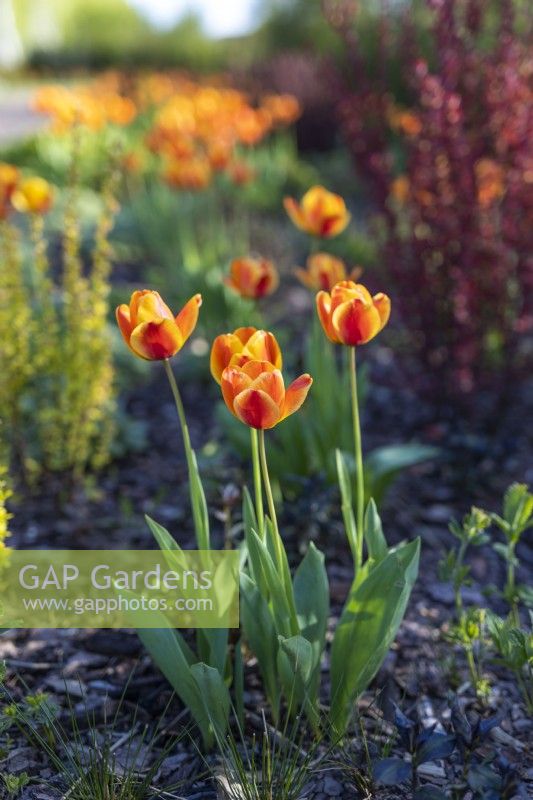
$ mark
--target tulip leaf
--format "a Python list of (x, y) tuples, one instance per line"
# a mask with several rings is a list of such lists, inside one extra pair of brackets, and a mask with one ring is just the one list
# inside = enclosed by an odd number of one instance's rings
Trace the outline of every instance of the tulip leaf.
[(364, 524), (364, 531), (366, 544), (369, 558), (378, 563), (387, 555), (388, 551), (387, 543), (383, 532), (381, 520), (378, 513), (376, 505), (373, 499), (370, 499), (365, 513)]
[(215, 668), (222, 675), (224, 675), (227, 660), (228, 630), (224, 628), (205, 629), (197, 629), (197, 643), (200, 659)]
[(199, 471), (195, 452), (191, 449), (191, 455), (189, 465), (190, 493), (198, 549), (203, 550), (210, 550), (210, 540), (209, 519), (206, 499)]
[(184, 641), (170, 628), (152, 629), (144, 628), (137, 631), (138, 635), (151, 656), (154, 662), (165, 676), (177, 694), (190, 711), (201, 732), (205, 747), (210, 748), (213, 743), (213, 737), (208, 712), (201, 692), (191, 670), (193, 666), (188, 659), (194, 657), (191, 651), (187, 652), (183, 647)]
[(378, 670), (395, 636), (405, 611), (412, 587), (417, 576), (420, 547), (418, 539), (393, 549), (375, 568), (370, 571), (364, 581), (353, 586), (335, 632), (331, 654), (331, 722), (340, 735), (346, 730), (355, 700), (368, 685)]
[(235, 645), (234, 656), (234, 678), (233, 687), (235, 702), (235, 711), (238, 722), (242, 729), (244, 726), (245, 711), (244, 706), (244, 663), (242, 638), (240, 638)]
[(273, 617), (267, 602), (261, 593), (257, 585), (245, 574), (241, 574), (241, 620), (244, 634), (253, 652), (257, 658), (265, 686), (265, 690), (276, 721), (279, 711), (280, 693), (277, 670), (277, 660), (278, 640)]
[(258, 583), (260, 587), (264, 585), (268, 587), (269, 593), (265, 596), (269, 596), (277, 631), (286, 635), (290, 635), (290, 608), (283, 583), (269, 552), (265, 545), (253, 530), (248, 540), (250, 556), (254, 569), (260, 571), (262, 578)]
[(256, 514), (253, 502), (249, 491), (247, 487), (244, 487), (242, 509), (243, 523), (245, 534), (246, 535), (252, 530), (258, 531), (258, 526)]
[(278, 636), (279, 646), (277, 654), (277, 667), (284, 694), (287, 701), (289, 715), (300, 712), (304, 707), (309, 712), (313, 706), (308, 697), (308, 689), (314, 666), (314, 658), (312, 646), (309, 641), (302, 636), (295, 636), (288, 638)]
[(145, 515), (145, 520), (161, 550), (166, 550), (181, 551), (181, 549), (175, 540), (168, 531), (168, 530), (147, 515)]
[(364, 469), (365, 475), (365, 485), (370, 496), (374, 498), (379, 507), (388, 488), (400, 471), (425, 461), (438, 457), (440, 452), (437, 448), (414, 442), (403, 444), (389, 445), (375, 449), (365, 457)]
[(295, 603), (301, 635), (311, 644), (313, 671), (310, 690), (312, 697), (317, 692), (320, 675), (320, 661), (324, 649), (329, 609), (329, 590), (328, 579), (324, 564), (324, 555), (311, 543), (305, 556), (295, 572), (293, 583)]
[(347, 466), (344, 456), (340, 450), (336, 450), (336, 461), (339, 486), (341, 494), (342, 508), (341, 508), (343, 517), (345, 530), (355, 563), (357, 556), (357, 530), (353, 508), (353, 504), (350, 473)]
[(231, 703), (228, 689), (220, 673), (215, 669), (201, 662), (190, 666), (190, 672), (197, 686), (210, 722), (218, 740), (224, 736), (228, 723)]

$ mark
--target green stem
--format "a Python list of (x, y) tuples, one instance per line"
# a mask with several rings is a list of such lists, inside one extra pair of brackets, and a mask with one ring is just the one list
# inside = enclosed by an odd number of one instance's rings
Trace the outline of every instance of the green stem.
[(520, 622), (516, 600), (515, 568), (514, 563), (514, 559), (515, 545), (511, 543), (509, 546), (509, 553), (507, 563), (507, 575), (506, 592), (507, 600), (511, 608), (511, 613), (515, 623), (519, 628)]
[(364, 510), (364, 480), (363, 465), (362, 444), (359, 409), (357, 386), (356, 348), (352, 347), (350, 353), (350, 377), (352, 408), (355, 453), (356, 469), (356, 512), (357, 538), (356, 571), (362, 566), (363, 554), (363, 532)]
[(263, 500), (261, 480), (261, 470), (259, 454), (259, 448), (258, 433), (256, 429), (250, 428), (251, 438), (252, 459), (253, 467), (253, 474), (256, 512), (260, 538), (264, 542), (264, 515)]
[(281, 542), (275, 506), (271, 484), (269, 476), (266, 454), (264, 430), (259, 430), (258, 435), (259, 451), (263, 480), (267, 501), (270, 516), (274, 530), (274, 545), (277, 563), (280, 574), (283, 578), (284, 572), (281, 548)]
[(297, 635), (300, 631), (294, 601), (293, 591), (290, 574), (279, 531), (273, 495), (268, 469), (266, 454), (264, 430), (259, 430), (258, 433), (260, 460), (262, 469), (263, 480), (269, 512), (274, 531), (273, 540), (275, 556), (279, 574), (285, 590), (290, 616), (290, 623), (292, 634)]
[(183, 404), (174, 374), (171, 367), (169, 359), (165, 359), (164, 364), (166, 372), (170, 385), (174, 399), (180, 423), (189, 473), (190, 474), (194, 464), (192, 447)]

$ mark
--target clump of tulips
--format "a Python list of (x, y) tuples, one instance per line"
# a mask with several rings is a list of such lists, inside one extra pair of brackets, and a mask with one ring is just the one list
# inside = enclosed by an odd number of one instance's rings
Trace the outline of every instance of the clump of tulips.
[[(282, 351), (271, 331), (242, 327), (214, 338), (209, 365), (230, 413), (249, 429), (254, 496), (245, 489), (243, 508), (244, 533), (241, 576), (241, 611), (242, 637), (235, 649), (232, 669), (227, 631), (198, 631), (196, 654), (178, 633), (162, 626), (162, 630), (139, 631), (139, 635), (194, 717), (208, 746), (226, 729), (230, 705), (229, 686), (234, 675), (235, 706), (242, 709), (242, 641), (246, 642), (258, 661), (273, 719), (277, 723), (283, 701), (290, 715), (304, 711), (312, 727), (318, 729), (321, 668), (329, 613), (329, 588), (324, 556), (312, 543), (295, 571), (291, 571), (279, 523), (269, 474), (267, 433), (300, 409), (312, 388), (313, 378), (306, 372), (287, 386), (282, 373)], [(419, 540), (389, 549), (374, 501), (366, 503), (357, 389), (356, 350), (373, 339), (388, 322), (391, 304), (383, 292), (372, 296), (363, 285), (344, 279), (318, 293), (316, 300), (319, 319), (327, 339), (351, 349), (349, 361), (356, 474), (356, 503), (353, 509), (351, 477), (341, 453), (336, 453), (347, 539), (353, 555), (354, 578), (332, 641), (330, 681), (330, 724), (339, 736), (348, 729), (357, 697), (365, 689), (381, 664), (401, 622), (418, 569)], [(118, 306), (117, 320), (126, 343), (139, 358), (163, 361), (178, 411), (188, 465), (191, 502), (198, 548), (210, 548), (208, 510), (178, 386), (169, 360), (179, 352), (194, 329), (202, 300), (196, 294), (175, 317), (156, 291), (134, 292), (129, 305)], [(348, 218), (345, 208), (343, 222), (327, 223), (342, 207), (327, 196), (318, 202), (325, 190), (317, 189), (305, 205), (313, 231), (340, 230)], [(149, 524), (162, 550), (176, 550), (180, 547), (166, 530), (150, 519)], [(234, 280), (244, 274), (249, 286), (265, 265), (257, 262), (248, 272), (240, 266), (232, 272)]]

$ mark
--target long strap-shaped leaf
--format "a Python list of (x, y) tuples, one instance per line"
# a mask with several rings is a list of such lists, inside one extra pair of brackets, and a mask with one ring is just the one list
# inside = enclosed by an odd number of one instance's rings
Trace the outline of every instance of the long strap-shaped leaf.
[(336, 630), (331, 651), (331, 720), (334, 728), (340, 736), (346, 731), (354, 702), (374, 677), (395, 637), (406, 608), (410, 593), (418, 572), (420, 540), (416, 540), (393, 550), (371, 570), (366, 578), (351, 591)]

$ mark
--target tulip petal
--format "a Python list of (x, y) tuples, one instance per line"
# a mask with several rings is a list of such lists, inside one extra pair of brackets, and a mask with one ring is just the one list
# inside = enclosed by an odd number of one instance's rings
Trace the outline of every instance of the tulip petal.
[(250, 360), (256, 360), (269, 362), (279, 369), (282, 367), (282, 356), (280, 347), (274, 335), (267, 331), (257, 330), (249, 339), (243, 352), (248, 355)]
[(242, 341), (234, 334), (223, 334), (216, 337), (211, 348), (210, 361), (210, 367), (211, 373), (215, 380), (220, 384), (222, 374), (225, 368), (229, 366), (235, 354), (240, 352), (242, 348)]
[(251, 326), (246, 327), (241, 327), (236, 329), (233, 334), (241, 341), (243, 345), (247, 344), (251, 337), (257, 332), (257, 328)]
[(327, 292), (321, 291), (316, 295), (316, 306), (320, 322), (327, 337), (334, 343), (340, 343), (340, 340), (331, 323), (331, 297)]
[(253, 428), (260, 429), (266, 429), (274, 427), (280, 419), (281, 415), (279, 406), (275, 402), (266, 392), (252, 388), (249, 388), (240, 393), (234, 400), (234, 408), (236, 416), (243, 422)]
[(335, 309), (331, 317), (331, 323), (339, 338), (344, 344), (353, 346), (363, 344), (371, 340), (381, 330), (381, 321), (378, 311), (371, 302), (367, 305), (357, 298), (342, 304)]
[(173, 320), (163, 319), (163, 320), (142, 323), (133, 330), (130, 337), (130, 345), (133, 351), (142, 358), (149, 360), (161, 360), (172, 357), (180, 350), (183, 344), (183, 340), (179, 329)]
[(283, 201), (284, 207), (291, 221), (300, 229), (305, 230), (306, 228), (306, 220), (301, 208), (297, 201), (291, 197), (285, 197)]
[(240, 369), (253, 380), (263, 373), (276, 371), (276, 367), (272, 363), (268, 361), (248, 360)]
[(286, 390), (281, 419), (285, 418), (299, 409), (303, 405), (313, 381), (312, 377), (306, 373), (297, 378)]
[(273, 371), (262, 372), (253, 382), (250, 388), (267, 393), (280, 409), (283, 405), (285, 396), (285, 389), (282, 374), (278, 369)]
[(351, 219), (351, 215), (348, 211), (344, 211), (341, 215), (336, 215), (324, 218), (321, 228), (321, 235), (326, 238), (334, 237), (344, 231), (348, 225)]
[(314, 277), (306, 270), (299, 267), (294, 270), (294, 272), (299, 281), (306, 287), (311, 289), (316, 288)]
[(181, 332), (183, 343), (185, 343), (193, 331), (197, 323), (199, 314), (199, 309), (202, 303), (202, 298), (200, 294), (196, 294), (189, 300), (176, 317), (175, 320), (177, 326)]
[(235, 415), (234, 404), (235, 397), (251, 385), (253, 379), (239, 368), (228, 367), (223, 372), (221, 378), (221, 387), (223, 398), (229, 410)]
[(158, 292), (150, 290), (143, 290), (134, 293), (130, 302), (132, 324), (137, 325), (144, 322), (150, 322), (159, 321), (162, 319), (168, 319), (173, 321), (173, 315), (170, 309), (164, 302)]
[(132, 329), (129, 305), (122, 304), (116, 308), (116, 317), (118, 325), (124, 339), (129, 347), (129, 341)]
[(374, 296), (373, 300), (374, 304), (378, 311), (380, 317), (381, 323), (381, 330), (386, 325), (390, 317), (391, 309), (391, 302), (389, 297), (383, 293), (379, 293)]

